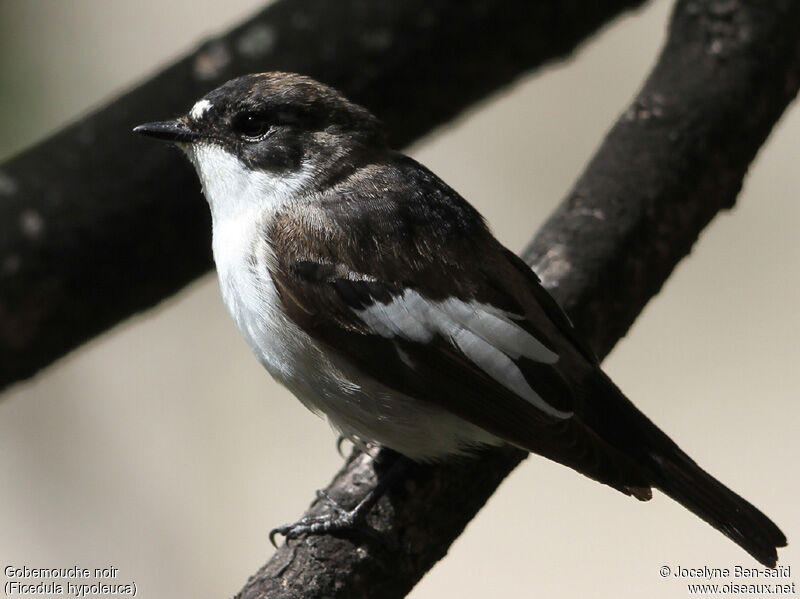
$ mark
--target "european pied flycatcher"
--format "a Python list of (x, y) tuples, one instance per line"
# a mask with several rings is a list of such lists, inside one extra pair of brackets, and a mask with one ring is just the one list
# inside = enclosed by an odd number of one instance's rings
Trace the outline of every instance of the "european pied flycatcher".
[[(359, 443), (376, 442), (418, 461), (440, 460), (485, 446), (508, 443), (557, 461), (639, 500), (651, 498), (651, 487), (658, 488), (732, 539), (764, 565), (774, 566), (786, 536), (765, 515), (705, 472), (645, 416), (613, 384), (529, 267), (494, 238), (478, 212), (427, 168), (388, 147), (380, 124), (372, 114), (328, 87), (306, 77), (287, 73), (266, 73), (236, 78), (208, 94), (181, 118), (138, 126), (134, 131), (177, 144), (195, 165), (212, 213), (213, 251), (224, 301), (245, 339), (266, 369), (314, 412), (323, 412), (336, 430)], [(290, 536), (350, 525), (357, 514), (336, 513), (320, 521), (303, 521), (277, 530)]]

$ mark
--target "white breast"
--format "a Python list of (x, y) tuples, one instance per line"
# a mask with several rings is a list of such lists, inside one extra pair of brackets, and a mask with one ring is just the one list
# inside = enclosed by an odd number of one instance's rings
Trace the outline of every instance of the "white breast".
[(215, 144), (196, 144), (185, 149), (197, 170), (212, 213), (212, 247), (224, 302), (249, 345), (271, 374), (283, 382), (296, 375), (297, 363), (307, 351), (308, 339), (284, 314), (269, 271), (272, 253), (269, 242), (264, 236), (273, 214), (291, 202), (308, 178), (305, 172), (287, 178), (246, 168), (236, 157)]
[(269, 272), (273, 257), (270, 241), (265, 237), (270, 220), (277, 210), (295, 201), (311, 174), (305, 171), (291, 177), (278, 177), (245, 168), (237, 158), (214, 145), (199, 144), (184, 148), (197, 169), (212, 213), (213, 249), (223, 300), (242, 334), (257, 357), (274, 378), (286, 386), (312, 411), (324, 413), (335, 428), (347, 437), (381, 443), (413, 458), (431, 459), (463, 451), (475, 444), (493, 444), (501, 442), (488, 433), (437, 407), (393, 391), (356, 369), (343, 359), (325, 351), (286, 315)]

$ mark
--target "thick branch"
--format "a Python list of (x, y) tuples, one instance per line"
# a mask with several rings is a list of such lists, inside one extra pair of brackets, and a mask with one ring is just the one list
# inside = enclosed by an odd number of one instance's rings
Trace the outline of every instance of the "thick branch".
[[(800, 5), (794, 0), (679, 0), (664, 51), (639, 96), (611, 131), (574, 190), (533, 241), (525, 257), (538, 268), (549, 288), (568, 308), (575, 321), (600, 355), (605, 355), (666, 278), (716, 212), (733, 204), (750, 162), (800, 85)], [(405, 485), (380, 502), (371, 524), (392, 542), (383, 545), (361, 538), (315, 537), (288, 542), (247, 584), (238, 598), (402, 597), (438, 559), (505, 477), (526, 454), (510, 449), (489, 454), (481, 460), (418, 469)], [(327, 490), (345, 505), (353, 505), (375, 478), (369, 458), (352, 457)], [(315, 504), (310, 513), (325, 509)]]
[(236, 75), (267, 70), (286, 70), (304, 73), (337, 87), (383, 119), (394, 145), (401, 147), (461, 112), (464, 108), (545, 61), (565, 55), (612, 16), (645, 0), (551, 0), (535, 2), (524, 0), (407, 0), (371, 2), (360, 0), (280, 0), (227, 35), (210, 42), (119, 99), (0, 167), (0, 388), (28, 376), (81, 343), (137, 311), (149, 308), (207, 270), (210, 265), (208, 212), (193, 173), (178, 153), (154, 147), (129, 133), (139, 123), (182, 113), (203, 93)]

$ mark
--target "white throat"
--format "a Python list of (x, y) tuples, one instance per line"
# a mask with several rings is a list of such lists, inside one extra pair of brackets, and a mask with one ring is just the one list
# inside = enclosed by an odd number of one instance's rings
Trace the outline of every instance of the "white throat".
[(310, 179), (310, 174), (304, 167), (300, 172), (287, 175), (279, 175), (249, 168), (233, 154), (216, 144), (203, 142), (181, 146), (197, 170), (205, 196), (210, 206), (215, 226), (230, 218), (238, 219), (247, 214), (251, 216), (266, 211), (274, 212), (296, 197)]
[(213, 143), (198, 143), (182, 146), (197, 170), (202, 185), (204, 194), (210, 206), (212, 218), (212, 248), (224, 299), (235, 318), (241, 315), (236, 305), (242, 302), (249, 305), (256, 301), (257, 285), (248, 272), (248, 264), (257, 248), (269, 248), (269, 241), (263, 237), (273, 216), (283, 207), (296, 200), (311, 177), (311, 173), (305, 169), (293, 174), (281, 176), (249, 168), (233, 154)]

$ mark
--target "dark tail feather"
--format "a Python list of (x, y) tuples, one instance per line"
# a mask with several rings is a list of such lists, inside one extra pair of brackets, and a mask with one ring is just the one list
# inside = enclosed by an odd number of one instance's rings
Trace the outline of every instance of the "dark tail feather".
[(705, 472), (628, 400), (607, 376), (597, 369), (592, 377), (588, 379), (586, 392), (601, 399), (602, 410), (586, 411), (584, 418), (590, 427), (624, 454), (637, 457), (639, 462), (650, 474), (650, 483), (720, 531), (766, 566), (775, 567), (777, 559), (777, 548), (787, 545), (786, 537), (770, 519), (752, 505)]
[(777, 547), (784, 547), (787, 543), (786, 537), (776, 525), (765, 515), (751, 504), (726, 487), (703, 470), (683, 452), (679, 450), (668, 456), (653, 456), (654, 463), (658, 472), (659, 478), (655, 485), (672, 498), (720, 531), (744, 549), (763, 565), (774, 568), (777, 561)]

